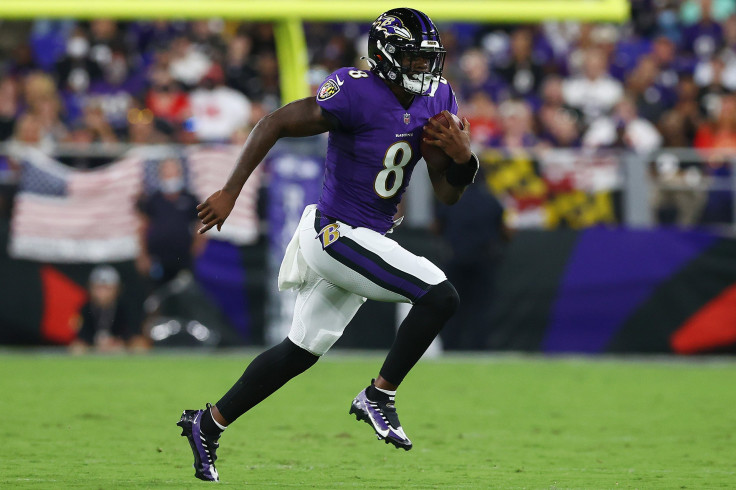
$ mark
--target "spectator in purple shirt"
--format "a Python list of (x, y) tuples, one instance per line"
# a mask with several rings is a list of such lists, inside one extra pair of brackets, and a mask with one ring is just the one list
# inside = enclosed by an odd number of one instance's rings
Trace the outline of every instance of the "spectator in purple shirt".
[(721, 26), (712, 18), (712, 4), (711, 0), (701, 0), (701, 18), (694, 24), (687, 27), (683, 30), (682, 45), (682, 49), (687, 52), (693, 54), (700, 59), (704, 59), (712, 57), (723, 43), (723, 34)]

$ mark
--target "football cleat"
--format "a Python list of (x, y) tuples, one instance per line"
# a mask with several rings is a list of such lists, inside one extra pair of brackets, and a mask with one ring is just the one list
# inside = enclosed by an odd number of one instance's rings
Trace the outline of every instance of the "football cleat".
[[(181, 436), (185, 436), (188, 440), (194, 455), (194, 462), (195, 476), (201, 480), (219, 482), (219, 476), (214, 464), (217, 458), (216, 451), (219, 446), (218, 440), (219, 436), (216, 438), (209, 437), (201, 432), (201, 418), (205, 410), (184, 410), (180, 420), (177, 424), (182, 428)], [(208, 409), (212, 406), (208, 403), (206, 409)]]
[(355, 414), (357, 420), (361, 420), (369, 424), (374, 430), (378, 439), (392, 444), (397, 448), (408, 450), (412, 449), (412, 442), (406, 435), (401, 427), (393, 400), (385, 401), (373, 401), (369, 399), (366, 394), (367, 387), (359, 393), (354, 399), (350, 409), (349, 414)]

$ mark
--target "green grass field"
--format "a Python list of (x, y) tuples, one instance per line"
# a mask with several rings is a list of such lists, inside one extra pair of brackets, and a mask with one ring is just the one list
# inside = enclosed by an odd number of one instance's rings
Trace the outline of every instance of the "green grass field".
[[(369, 426), (347, 415), (351, 399), (375, 374), (382, 358), (332, 354), (236, 422), (222, 437), (218, 463), (222, 484), (236, 487), (347, 488), (668, 488), (736, 488), (736, 389), (736, 362), (720, 360), (712, 362), (654, 362), (506, 357), (448, 358), (420, 363), (403, 385), (396, 402), (403, 425), (416, 446), (406, 453), (376, 440)], [(183, 408), (196, 408), (217, 400), (242, 371), (252, 354), (195, 355), (191, 354), (71, 358), (63, 355), (0, 353), (0, 438), (0, 488), (193, 488), (208, 485), (193, 478), (191, 451), (176, 425)]]

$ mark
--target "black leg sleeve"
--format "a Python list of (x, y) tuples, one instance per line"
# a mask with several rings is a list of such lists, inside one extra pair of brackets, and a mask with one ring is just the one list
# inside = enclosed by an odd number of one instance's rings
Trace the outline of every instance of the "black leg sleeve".
[(409, 313), (400, 326), (393, 344), (380, 371), (380, 375), (389, 382), (398, 386), (407, 374), (421, 357), (447, 321), (452, 316), (459, 306), (459, 297), (455, 289), (448, 280), (434, 286), (414, 304)]
[(319, 357), (297, 346), (287, 338), (283, 342), (260, 354), (250, 363), (241, 377), (225, 395), (218, 401), (216, 405), (220, 413), (228, 423), (232, 423), (239, 417), (283, 386), (289, 380), (305, 371), (317, 362)]

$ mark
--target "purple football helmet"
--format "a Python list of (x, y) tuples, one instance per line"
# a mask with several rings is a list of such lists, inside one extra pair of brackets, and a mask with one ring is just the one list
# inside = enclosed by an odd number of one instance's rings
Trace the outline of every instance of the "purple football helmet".
[[(368, 45), (368, 60), (373, 71), (386, 80), (402, 87), (408, 92), (415, 95), (433, 95), (441, 79), (446, 50), (445, 52), (437, 28), (427, 15), (417, 10), (408, 8), (396, 8), (383, 13), (373, 24), (370, 30)], [(420, 58), (425, 60), (427, 69), (417, 73), (412, 70), (415, 61)]]

